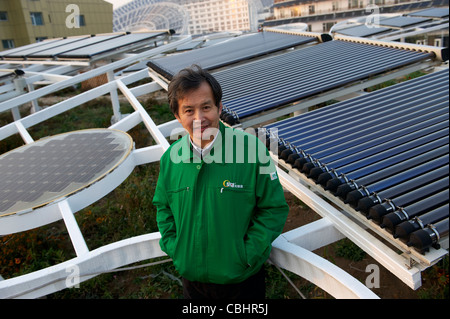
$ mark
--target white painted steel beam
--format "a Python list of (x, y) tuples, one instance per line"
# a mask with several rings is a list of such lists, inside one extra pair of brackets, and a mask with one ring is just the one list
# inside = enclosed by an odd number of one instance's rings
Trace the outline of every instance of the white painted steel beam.
[(131, 104), (135, 110), (139, 112), (144, 123), (146, 127), (158, 144), (162, 145), (165, 150), (170, 146), (165, 138), (158, 129), (156, 125), (148, 114), (134, 95), (130, 91), (121, 80), (116, 80), (117, 85), (120, 90)]
[(37, 298), (65, 289), (73, 285), (87, 280), (107, 271), (110, 271), (126, 265), (145, 260), (166, 256), (161, 250), (159, 246), (160, 234), (156, 232), (122, 240), (99, 248), (86, 253), (68, 261), (28, 274), (13, 278), (0, 281), (0, 299), (14, 299)]
[(68, 231), (75, 250), (77, 256), (81, 256), (89, 252), (89, 250), (87, 246), (83, 236), (72, 211), (67, 201), (63, 200), (58, 203), (58, 206), (65, 224)]
[(365, 230), (358, 224), (343, 214), (334, 207), (291, 176), (279, 168), (277, 168), (278, 174), (282, 185), (295, 196), (301, 200), (318, 214), (332, 222), (339, 232), (343, 234), (395, 275), (412, 289), (416, 289), (421, 286), (421, 270), (415, 267), (408, 268), (404, 257), (398, 254)]
[(277, 266), (290, 271), (309, 281), (324, 290), (337, 299), (379, 299), (379, 297), (363, 284), (340, 268), (323, 258), (298, 245), (290, 243), (282, 235), (274, 241), (271, 255), (271, 259)]

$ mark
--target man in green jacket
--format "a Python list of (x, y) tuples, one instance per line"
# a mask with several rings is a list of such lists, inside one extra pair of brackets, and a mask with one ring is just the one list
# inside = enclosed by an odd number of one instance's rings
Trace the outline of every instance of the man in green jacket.
[(215, 78), (196, 65), (181, 71), (173, 78), (169, 86), (168, 93), (170, 107), (175, 116), (189, 134), (173, 143), (160, 160), (160, 172), (153, 201), (157, 209), (157, 222), (161, 234), (160, 247), (172, 258), (176, 268), (183, 278), (183, 290), (185, 298), (264, 298), (265, 292), (263, 264), (269, 256), (272, 242), (282, 231), (289, 210), (273, 163), (264, 144), (255, 136), (236, 129), (225, 127), (220, 121), (222, 90)]

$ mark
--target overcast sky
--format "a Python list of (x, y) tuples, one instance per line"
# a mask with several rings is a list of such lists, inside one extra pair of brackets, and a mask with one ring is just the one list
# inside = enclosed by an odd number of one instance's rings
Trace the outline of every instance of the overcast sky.
[(115, 9), (131, 1), (132, 0), (103, 0), (105, 1), (113, 4), (113, 8)]

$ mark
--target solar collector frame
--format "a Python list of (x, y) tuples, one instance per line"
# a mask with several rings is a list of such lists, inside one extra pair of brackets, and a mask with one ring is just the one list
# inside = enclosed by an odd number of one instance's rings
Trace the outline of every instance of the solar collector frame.
[(203, 68), (209, 70), (215, 69), (238, 62), (281, 50), (318, 41), (317, 35), (306, 36), (267, 31), (259, 33), (241, 36), (215, 45), (161, 58), (153, 59), (148, 62), (148, 66), (169, 80), (180, 70), (193, 64), (198, 64)]
[(43, 59), (54, 58), (64, 53), (81, 48), (84, 48), (106, 41), (122, 36), (124, 34), (109, 34), (107, 35), (97, 35), (82, 39), (78, 41), (68, 43), (57, 47), (51, 48), (34, 53), (29, 54), (27, 57), (29, 59)]
[(37, 43), (33, 44), (29, 46), (20, 47), (12, 50), (15, 50), (9, 54), (9, 51), (3, 53), (2, 55), (5, 60), (12, 59), (27, 59), (30, 55), (34, 54), (38, 54), (39, 52), (58, 48), (59, 47), (67, 45), (71, 43), (77, 42), (89, 38), (85, 36), (81, 36), (79, 37), (74, 37), (63, 39), (50, 40)]
[[(280, 147), (278, 156), (300, 172), (309, 173), (315, 170), (311, 177), (314, 183), (318, 183), (320, 177), (328, 174), (325, 194), (332, 194), (336, 200), (339, 196), (347, 204), (351, 204), (352, 208), (366, 214), (371, 207), (378, 204), (387, 207), (393, 203), (389, 190), (394, 190), (396, 185), (405, 184), (412, 179), (418, 181), (426, 175), (430, 183), (449, 176), (447, 166), (449, 161), (448, 148), (448, 71), (441, 71), (380, 90), (372, 93), (266, 126), (269, 136), (278, 138)], [(373, 111), (376, 118), (377, 112), (377, 101), (382, 102), (391, 109), (399, 106), (415, 125), (411, 126), (409, 122), (403, 122), (401, 118), (386, 110), (387, 117), (392, 116), (390, 130), (385, 130), (375, 127), (368, 127), (366, 134), (370, 137), (370, 130), (375, 131), (371, 134), (380, 138), (368, 138), (365, 143), (356, 143), (350, 148), (346, 148), (352, 140), (350, 134), (339, 134), (340, 126), (329, 120), (326, 125), (322, 125), (322, 121), (332, 118), (345, 124), (345, 114), (358, 114), (358, 116), (348, 116), (347, 126), (351, 128), (354, 120), (359, 117), (365, 119), (368, 112)], [(332, 128), (315, 148), (308, 147), (305, 141), (315, 140), (310, 134), (315, 129), (325, 131), (327, 126)], [(403, 195), (401, 188), (392, 193), (394, 198)], [(385, 163), (379, 161), (380, 152), (386, 152)], [(418, 249), (423, 255), (430, 247), (413, 247)], [(441, 194), (439, 198), (448, 201), (448, 191)], [(422, 115), (409, 113), (411, 108), (416, 108)], [(420, 98), (424, 100), (423, 104), (429, 104), (428, 109), (422, 109)], [(368, 157), (360, 156), (362, 152), (369, 152), (372, 147), (372, 152)], [(433, 209), (433, 206), (421, 206), (422, 208)], [(355, 127), (354, 133), (358, 135), (360, 131)], [(427, 201), (439, 205), (443, 202)], [(439, 242), (432, 242), (435, 247), (439, 246)], [(334, 181), (334, 188), (327, 185)], [(383, 191), (383, 199), (377, 195)], [(395, 227), (391, 227), (395, 238)], [(399, 125), (403, 126), (403, 130), (398, 130)], [(410, 98), (410, 103), (402, 103)], [(409, 184), (409, 192), (414, 189)], [(395, 121), (399, 122), (396, 126), (392, 126)], [(297, 138), (301, 133), (304, 138)], [(391, 139), (398, 139), (394, 144)], [(438, 195), (429, 193), (430, 197)], [(430, 92), (428, 98), (425, 92)], [(325, 183), (321, 181), (321, 188)], [(329, 161), (331, 157), (335, 162)], [(433, 192), (438, 192), (436, 187)]]
[[(239, 120), (274, 108), (279, 107), (340, 87), (387, 72), (394, 69), (422, 61), (433, 57), (433, 53), (426, 53), (338, 40), (334, 40), (303, 48), (272, 57), (269, 57), (212, 73), (222, 85), (224, 97), (223, 101), (224, 109), (230, 113), (234, 112)], [(222, 119), (233, 125), (224, 115)]]
[(162, 35), (166, 34), (168, 32), (157, 32), (151, 33), (147, 32), (145, 33), (135, 33), (127, 34), (104, 41), (90, 45), (80, 48), (68, 51), (57, 55), (57, 59), (89, 59), (97, 55), (107, 52), (112, 51), (125, 46), (128, 46), (155, 38)]

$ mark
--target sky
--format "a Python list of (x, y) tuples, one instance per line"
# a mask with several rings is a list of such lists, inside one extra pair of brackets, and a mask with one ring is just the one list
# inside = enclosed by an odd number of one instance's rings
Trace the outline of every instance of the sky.
[(105, 1), (113, 4), (113, 9), (115, 9), (131, 1), (132, 0), (103, 0)]

